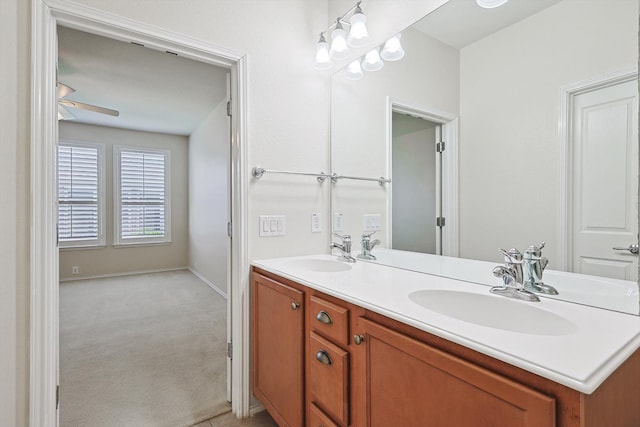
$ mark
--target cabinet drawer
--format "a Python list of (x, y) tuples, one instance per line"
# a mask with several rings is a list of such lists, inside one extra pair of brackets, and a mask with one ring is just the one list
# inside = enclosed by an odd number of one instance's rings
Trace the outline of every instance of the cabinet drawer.
[(348, 426), (349, 416), (348, 375), (349, 371), (349, 353), (313, 332), (310, 334), (309, 359), (309, 375), (308, 379), (311, 403), (315, 404), (334, 419), (341, 425)]
[(340, 427), (336, 424), (314, 404), (311, 404), (310, 412), (308, 418), (308, 427)]
[(349, 344), (348, 333), (348, 309), (344, 308), (320, 298), (316, 296), (311, 296), (310, 300), (309, 319), (309, 325), (311, 325), (311, 330), (316, 332), (337, 343), (345, 346)]

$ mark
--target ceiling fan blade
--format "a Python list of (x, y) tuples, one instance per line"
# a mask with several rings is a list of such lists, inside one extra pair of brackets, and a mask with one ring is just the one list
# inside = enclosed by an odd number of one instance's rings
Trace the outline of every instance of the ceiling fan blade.
[(72, 120), (76, 118), (76, 117), (63, 106), (59, 104), (58, 105), (58, 120)]
[(72, 88), (60, 82), (57, 82), (57, 96), (58, 98), (62, 98), (76, 91)]
[(117, 117), (119, 115), (119, 111), (105, 108), (96, 106), (93, 105), (65, 99), (59, 99), (58, 102), (64, 106), (82, 109), (99, 113), (106, 114)]

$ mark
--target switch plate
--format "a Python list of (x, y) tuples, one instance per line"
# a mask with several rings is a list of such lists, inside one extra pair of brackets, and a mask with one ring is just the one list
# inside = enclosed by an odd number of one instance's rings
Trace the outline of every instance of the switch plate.
[(312, 213), (311, 216), (311, 232), (314, 233), (318, 233), (322, 231), (321, 214), (319, 213)]
[(381, 214), (365, 214), (363, 217), (363, 231), (367, 232), (381, 230)]
[(286, 215), (259, 215), (259, 236), (262, 237), (285, 236), (286, 232)]
[(333, 232), (338, 233), (344, 232), (343, 217), (343, 213), (336, 213), (338, 212), (334, 213), (334, 217)]

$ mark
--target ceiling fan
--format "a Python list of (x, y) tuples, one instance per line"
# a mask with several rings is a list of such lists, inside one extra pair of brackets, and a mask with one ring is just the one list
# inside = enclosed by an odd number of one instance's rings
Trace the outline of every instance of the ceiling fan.
[(63, 98), (66, 96), (74, 92), (74, 89), (60, 82), (57, 82), (58, 115), (58, 120), (68, 120), (76, 118), (68, 109), (69, 107), (81, 109), (109, 115), (117, 117), (119, 115), (119, 111), (70, 100)]

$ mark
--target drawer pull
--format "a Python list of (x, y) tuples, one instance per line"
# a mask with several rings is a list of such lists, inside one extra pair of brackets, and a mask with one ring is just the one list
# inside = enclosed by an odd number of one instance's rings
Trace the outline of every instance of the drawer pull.
[(360, 335), (356, 334), (353, 338), (355, 344), (358, 345), (362, 344), (363, 343), (365, 339), (364, 335)]
[(321, 350), (316, 353), (316, 359), (321, 363), (327, 365), (331, 365), (332, 361), (329, 355), (326, 351), (322, 350)]
[(317, 314), (316, 319), (321, 323), (329, 325), (333, 323), (333, 321), (330, 315), (326, 311), (322, 310)]
[(300, 304), (296, 303), (297, 302), (292, 302), (291, 305), (291, 309), (295, 311), (296, 310), (300, 307)]

